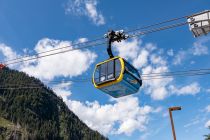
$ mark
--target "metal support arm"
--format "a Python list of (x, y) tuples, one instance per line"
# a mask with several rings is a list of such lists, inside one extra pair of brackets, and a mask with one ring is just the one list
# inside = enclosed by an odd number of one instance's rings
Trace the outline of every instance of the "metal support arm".
[(112, 31), (109, 31), (106, 35), (105, 33), (105, 38), (107, 38), (108, 39), (107, 44), (107, 52), (110, 58), (113, 58), (114, 56), (112, 52), (112, 48), (110, 47), (112, 47), (112, 43), (116, 41), (119, 42), (121, 42), (121, 40), (124, 40), (128, 38), (128, 35), (125, 35), (123, 31), (124, 30), (116, 31), (110, 30)]
[(112, 51), (111, 47), (112, 43), (111, 39), (108, 39), (108, 41), (107, 52), (110, 58), (113, 58), (114, 56), (112, 52)]

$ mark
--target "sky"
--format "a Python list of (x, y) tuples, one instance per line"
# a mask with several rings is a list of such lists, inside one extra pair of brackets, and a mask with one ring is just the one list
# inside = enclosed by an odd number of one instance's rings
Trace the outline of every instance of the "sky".
[[(177, 137), (180, 140), (200, 140), (204, 139), (204, 135), (209, 133), (208, 126), (210, 126), (210, 92), (209, 75), (189, 77), (172, 77), (167, 79), (145, 80), (138, 93), (133, 95), (115, 99), (100, 91), (94, 88), (91, 81), (86, 82), (76, 81), (79, 79), (85, 79), (91, 77), (96, 64), (109, 58), (106, 52), (106, 45), (100, 45), (100, 46), (79, 50), (25, 62), (9, 66), (10, 68), (25, 72), (30, 75), (38, 78), (52, 88), (58, 96), (62, 97), (69, 108), (83, 121), (91, 128), (98, 131), (106, 136), (111, 140), (149, 140), (153, 139), (164, 140), (172, 139), (171, 127), (168, 112), (168, 108), (172, 106), (181, 106), (182, 110), (173, 113)], [(210, 2), (202, 0), (198, 1), (180, 0), (173, 1), (163, 0), (156, 1), (148, 0), (122, 0), (111, 1), (93, 0), (37, 0), (31, 1), (25, 0), (19, 1), (15, 0), (0, 0), (0, 60), (4, 61), (27, 55), (32, 55), (41, 52), (68, 46), (71, 48), (79, 47), (71, 45), (74, 43), (79, 43), (101, 37), (110, 29), (118, 30), (120, 29), (129, 30), (159, 22), (177, 17), (181, 17), (206, 10), (210, 10)], [(187, 25), (154, 33), (116, 43), (113, 46), (114, 54), (123, 57), (137, 68), (142, 74), (153, 73), (159, 73), (195, 69), (210, 68), (210, 54), (209, 50), (210, 44), (210, 34), (199, 38), (194, 38)], [(55, 80), (69, 82), (52, 83)]]

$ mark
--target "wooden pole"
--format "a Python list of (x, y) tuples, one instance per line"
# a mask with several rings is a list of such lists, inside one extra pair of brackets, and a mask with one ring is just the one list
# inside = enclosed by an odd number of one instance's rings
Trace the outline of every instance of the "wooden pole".
[(174, 125), (172, 113), (171, 109), (169, 107), (169, 112), (171, 124), (173, 136), (174, 140), (176, 140), (176, 137)]

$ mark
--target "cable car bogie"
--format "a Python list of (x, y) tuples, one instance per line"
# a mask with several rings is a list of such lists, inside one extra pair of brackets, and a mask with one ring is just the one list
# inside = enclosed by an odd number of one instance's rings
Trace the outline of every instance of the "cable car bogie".
[(207, 11), (204, 11), (200, 13), (194, 14), (190, 16), (187, 17), (187, 18), (189, 25), (190, 29), (192, 32), (194, 36), (194, 37), (198, 37), (203, 35), (207, 35), (210, 31), (210, 10), (205, 10)]

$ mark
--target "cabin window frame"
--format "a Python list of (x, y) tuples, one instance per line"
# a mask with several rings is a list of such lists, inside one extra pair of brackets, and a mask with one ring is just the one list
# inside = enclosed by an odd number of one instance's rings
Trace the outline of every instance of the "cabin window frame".
[[(119, 79), (120, 73), (121, 75), (122, 66), (120, 61), (119, 58), (118, 58), (111, 60), (107, 62), (101, 64), (97, 66), (94, 74), (94, 79), (95, 83), (98, 85), (108, 82), (116, 80), (118, 77)], [(96, 75), (96, 73), (97, 69), (99, 74), (98, 77), (95, 77)], [(104, 72), (103, 68), (104, 70), (105, 68), (105, 75), (102, 75), (102, 72)], [(105, 79), (103, 80), (100, 79), (104, 76)], [(109, 77), (110, 74), (113, 74), (113, 76)], [(110, 70), (110, 66), (111, 68), (113, 70)], [(111, 63), (113, 64), (110, 64)]]
[[(107, 78), (106, 79), (107, 75), (107, 63), (104, 63), (100, 65), (99, 74), (99, 82), (101, 83), (105, 82)], [(101, 73), (104, 72), (103, 74)], [(103, 78), (105, 79), (102, 79)]]
[[(109, 80), (115, 78), (115, 66), (114, 68), (115, 63), (114, 60), (110, 60), (107, 64), (107, 80)], [(110, 76), (111, 74), (111, 78)]]

